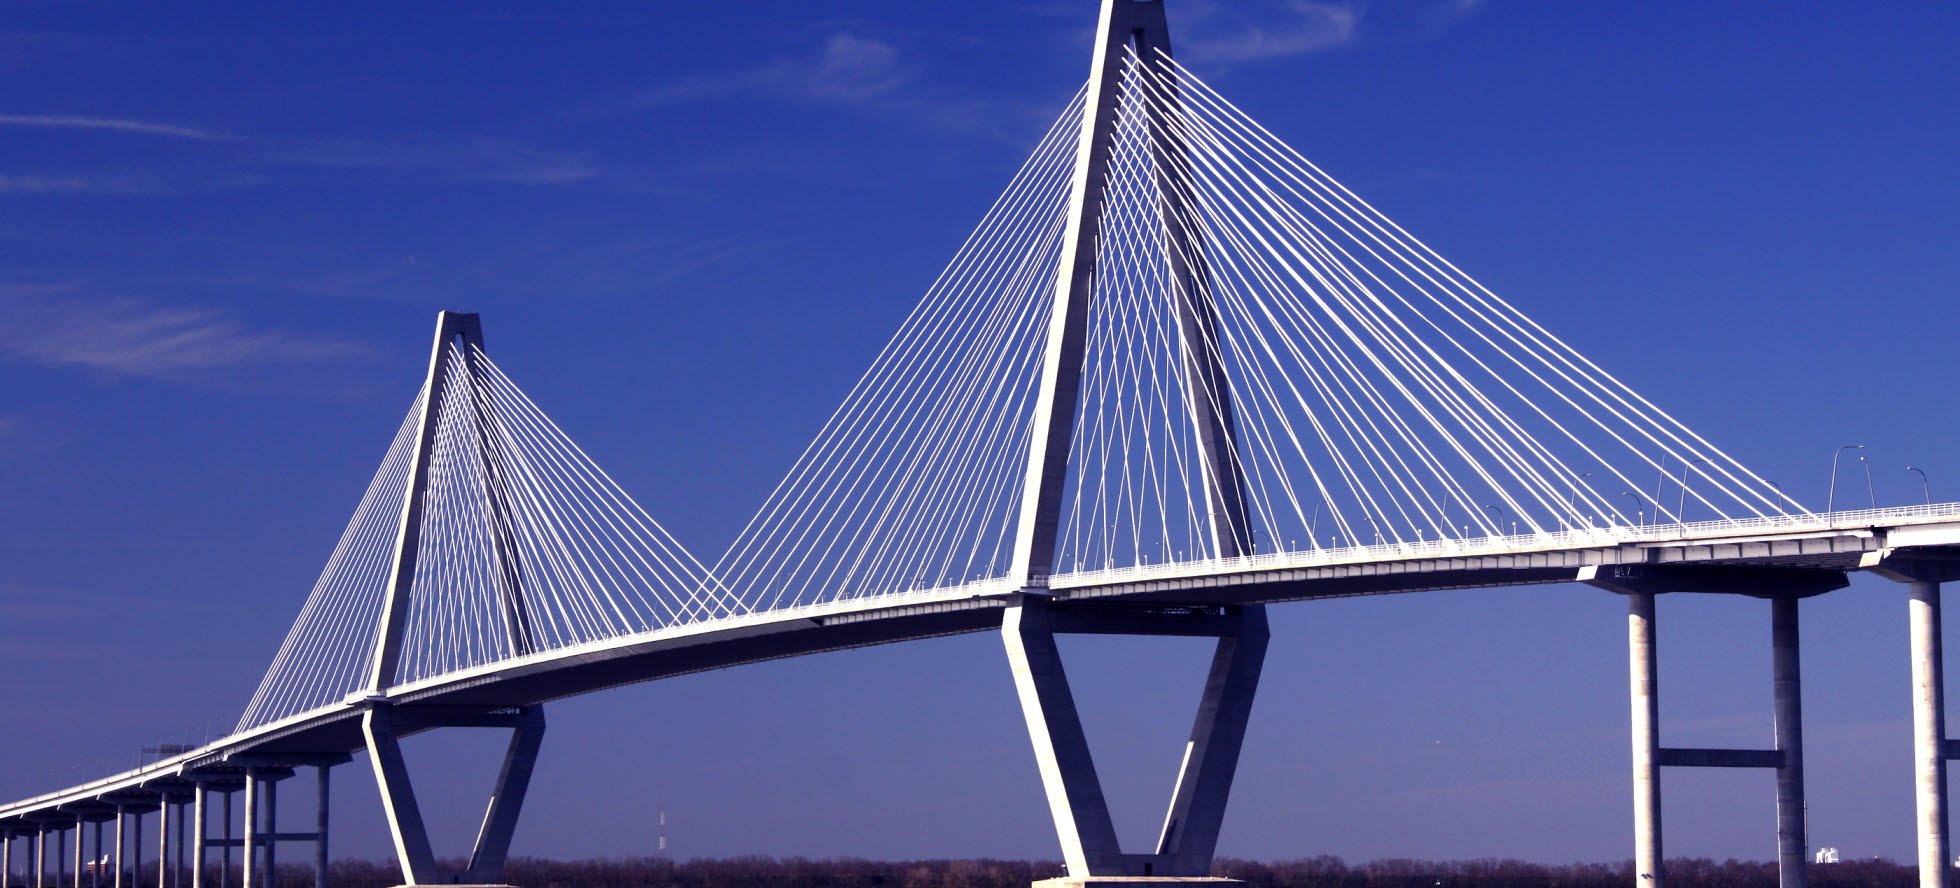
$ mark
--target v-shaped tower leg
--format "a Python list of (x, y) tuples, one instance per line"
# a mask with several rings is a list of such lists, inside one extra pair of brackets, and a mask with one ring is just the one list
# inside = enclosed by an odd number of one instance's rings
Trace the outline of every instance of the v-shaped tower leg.
[[(1062, 606), (1038, 596), (1023, 596), (1008, 608), (1003, 623), (1003, 638), (1017, 690), (1071, 882), (1100, 877), (1208, 877), (1269, 636), (1263, 609), (1176, 608), (1110, 611)], [(1161, 834), (1152, 853), (1127, 853), (1120, 847), (1054, 637), (1059, 633), (1214, 636), (1218, 642)]]
[[(500, 877), (542, 740), (545, 725), (542, 706), (525, 706), (512, 715), (456, 712), (413, 712), (405, 717), (386, 704), (370, 708), (362, 721), (384, 808), (406, 885), (438, 884), (451, 875), (469, 884), (496, 884)], [(441, 725), (472, 727), (512, 727), (514, 732), (466, 870), (459, 874), (444, 874), (437, 865), (399, 742), (400, 733)]]

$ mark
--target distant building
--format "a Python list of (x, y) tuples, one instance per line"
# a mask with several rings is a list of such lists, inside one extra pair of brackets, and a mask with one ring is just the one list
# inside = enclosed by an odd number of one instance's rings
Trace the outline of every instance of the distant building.
[(1834, 864), (1840, 862), (1840, 854), (1838, 848), (1830, 846), (1823, 846), (1818, 849), (1815, 854), (1814, 862), (1818, 864)]

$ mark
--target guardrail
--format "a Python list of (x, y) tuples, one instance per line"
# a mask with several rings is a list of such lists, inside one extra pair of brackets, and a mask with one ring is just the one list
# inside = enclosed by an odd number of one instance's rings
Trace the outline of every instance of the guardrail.
[(1519, 534), (1390, 542), (1355, 546), (1309, 548), (1220, 559), (1181, 560), (1057, 574), (1050, 578), (1052, 588), (1070, 588), (1189, 577), (1196, 575), (1349, 564), (1436, 557), (1508, 554), (1626, 544), (1683, 542), (1766, 533), (1802, 533), (1873, 527), (1893, 527), (1960, 519), (1960, 502), (1900, 507), (1766, 516), (1679, 523), (1605, 526)]

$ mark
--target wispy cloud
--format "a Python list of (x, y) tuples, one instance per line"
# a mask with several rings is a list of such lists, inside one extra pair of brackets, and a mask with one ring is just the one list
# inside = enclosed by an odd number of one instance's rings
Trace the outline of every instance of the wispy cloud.
[[(1044, 122), (1051, 109), (1016, 100), (985, 99), (970, 95), (922, 94), (918, 60), (897, 42), (864, 34), (861, 29), (843, 29), (830, 31), (817, 46), (742, 69), (686, 78), (641, 92), (623, 105), (628, 110), (651, 110), (679, 104), (737, 97), (766, 97), (833, 107), (967, 135), (1002, 139), (1019, 145), (1030, 121)], [(758, 160), (753, 157), (721, 158), (704, 165), (710, 167), (724, 163), (750, 170)]]
[[(278, 169), (317, 168), (390, 171), (424, 180), (472, 181), (528, 185), (564, 185), (598, 178), (602, 172), (588, 154), (548, 150), (508, 140), (484, 138), (397, 143), (357, 140), (326, 140), (242, 136), (193, 127), (132, 120), (66, 115), (0, 114), (0, 127), (32, 127), (59, 130), (92, 130), (168, 137), (210, 143), (216, 157), (230, 162), (223, 175), (189, 173), (181, 158), (169, 169), (147, 165), (136, 171), (96, 171), (85, 174), (36, 172), (0, 173), (0, 194), (95, 194), (128, 195), (203, 192), (262, 184), (275, 178)], [(848, 75), (840, 71), (838, 83), (844, 84)]]
[(279, 150), (278, 156), (283, 162), (338, 168), (391, 170), (456, 180), (496, 182), (516, 184), (569, 184), (593, 179), (602, 173), (587, 154), (550, 151), (512, 142), (492, 139), (473, 139), (457, 144), (386, 144), (366, 142), (325, 142), (295, 143)]
[(0, 113), (0, 126), (96, 130), (105, 130), (208, 141), (231, 141), (234, 137), (220, 132), (184, 126), (124, 119), (57, 115), (51, 116), (10, 114)]
[(644, 109), (746, 93), (761, 92), (854, 104), (886, 96), (905, 84), (911, 76), (897, 47), (890, 42), (849, 32), (830, 33), (817, 52), (776, 60), (748, 69), (687, 78), (643, 92), (628, 103), (635, 108)]
[(1362, 7), (1352, 3), (1311, 0), (1291, 0), (1281, 6), (1282, 14), (1269, 21), (1244, 26), (1228, 33), (1200, 38), (1191, 45), (1191, 57), (1207, 61), (1242, 62), (1326, 51), (1348, 44), (1355, 39), (1362, 16)]
[(127, 194), (142, 193), (141, 189), (124, 180), (98, 177), (30, 175), (16, 175), (0, 174), (0, 194)]
[(42, 365), (80, 367), (117, 375), (187, 380), (204, 371), (251, 365), (307, 364), (365, 356), (369, 350), (356, 344), (255, 329), (224, 312), (212, 309), (160, 306), (129, 299), (89, 300), (59, 287), (0, 285), (0, 356)]
[(52, 641), (11, 638), (0, 643), (0, 660), (23, 662), (66, 662), (86, 659), (100, 654), (95, 645), (64, 641)]

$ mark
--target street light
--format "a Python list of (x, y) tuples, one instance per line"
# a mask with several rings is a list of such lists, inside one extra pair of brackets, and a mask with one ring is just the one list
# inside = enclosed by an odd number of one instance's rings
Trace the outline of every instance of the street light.
[(1576, 519), (1583, 516), (1577, 514), (1575, 503), (1577, 488), (1584, 485), (1584, 479), (1592, 476), (1591, 472), (1583, 472), (1578, 474), (1574, 486), (1568, 489), (1567, 504), (1568, 517)]
[(1700, 463), (1709, 463), (1707, 458), (1696, 458), (1684, 464), (1681, 475), (1679, 497), (1677, 505), (1677, 524), (1685, 528), (1685, 497), (1687, 492), (1688, 474), (1693, 465)]
[(1621, 495), (1633, 499), (1636, 504), (1637, 525), (1644, 528), (1644, 500), (1638, 495), (1631, 491), (1623, 491)]
[(1867, 480), (1868, 494), (1871, 508), (1876, 509), (1876, 504), (1875, 489), (1873, 485), (1869, 460), (1861, 453), (1859, 459), (1864, 468), (1864, 472)]
[(1493, 505), (1487, 505), (1483, 508), (1491, 514), (1496, 522), (1495, 529), (1496, 534), (1503, 535), (1502, 519), (1503, 511), (1499, 506)]
[(1924, 494), (1924, 500), (1927, 505), (1931, 505), (1930, 489), (1930, 485), (1926, 474), (1923, 469), (1912, 466), (1908, 466), (1907, 471), (1916, 473), (1922, 478), (1922, 486)]
[(1844, 444), (1833, 453), (1832, 468), (1829, 485), (1827, 489), (1827, 514), (1834, 513), (1834, 494), (1839, 458), (1844, 451), (1850, 449), (1864, 449), (1866, 445), (1860, 444)]

